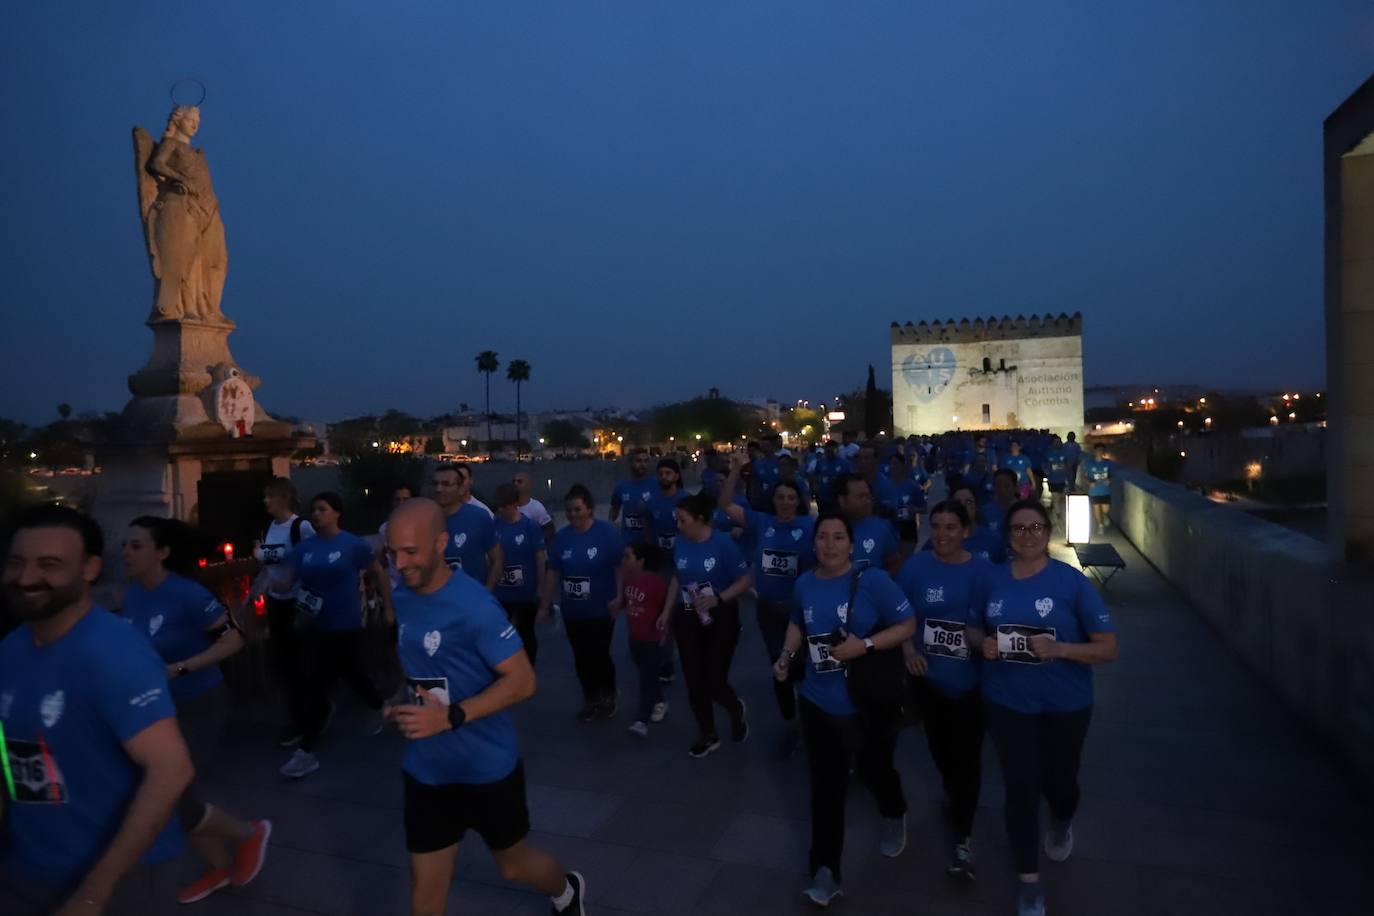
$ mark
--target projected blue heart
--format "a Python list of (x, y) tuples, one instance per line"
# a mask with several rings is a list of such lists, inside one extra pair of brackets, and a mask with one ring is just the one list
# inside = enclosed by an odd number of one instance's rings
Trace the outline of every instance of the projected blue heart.
[(955, 355), (949, 347), (937, 347), (923, 354), (908, 355), (902, 362), (902, 374), (914, 397), (919, 401), (927, 403), (937, 398), (945, 389), (953, 378), (956, 367)]

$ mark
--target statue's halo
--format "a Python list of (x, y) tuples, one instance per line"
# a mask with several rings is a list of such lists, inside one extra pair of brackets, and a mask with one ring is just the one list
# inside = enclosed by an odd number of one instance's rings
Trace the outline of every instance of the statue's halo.
[[(200, 80), (195, 78), (185, 77), (174, 82), (170, 89), (169, 94), (174, 107), (182, 106), (199, 107), (205, 100), (207, 93), (206, 85)], [(178, 98), (178, 91), (188, 88), (193, 92), (195, 87), (199, 87), (199, 97), (194, 101), (184, 101)]]

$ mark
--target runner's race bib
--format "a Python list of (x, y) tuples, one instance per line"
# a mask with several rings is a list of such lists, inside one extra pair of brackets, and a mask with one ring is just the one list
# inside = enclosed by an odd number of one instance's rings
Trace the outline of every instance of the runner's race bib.
[(926, 655), (936, 655), (961, 660), (968, 660), (969, 652), (965, 637), (966, 623), (929, 618), (924, 621), (923, 632), (923, 647)]
[(671, 535), (665, 536), (658, 536), (657, 541), (659, 548), (666, 550), (671, 550), (675, 544), (675, 536)]
[(764, 575), (792, 578), (796, 578), (798, 574), (798, 558), (795, 552), (764, 549), (762, 553), (762, 571)]
[(835, 632), (807, 636), (808, 649), (813, 668), (819, 675), (844, 671), (845, 663), (831, 656), (831, 649), (844, 641), (844, 637), (837, 631)]
[(910, 521), (913, 517), (913, 510), (911, 506), (905, 505), (897, 507), (895, 515), (897, 520), (904, 521)]
[(64, 778), (50, 754), (37, 742), (10, 739), (7, 743), (9, 767), (14, 783), (14, 803), (25, 803), (63, 804), (69, 799)]
[(505, 567), (499, 585), (506, 587), (520, 587), (524, 585), (523, 566), (516, 565)]
[(263, 565), (273, 565), (280, 564), (285, 558), (287, 550), (286, 546), (281, 544), (261, 544), (262, 560)]
[(323, 598), (305, 590), (300, 590), (295, 600), (295, 607), (298, 612), (310, 617), (318, 617), (322, 609)]
[(627, 514), (625, 517), (625, 528), (628, 530), (641, 530), (643, 527), (643, 523), (639, 516), (632, 514)]
[(423, 688), (430, 693), (430, 698), (445, 706), (451, 705), (451, 698), (448, 691), (448, 677), (411, 678), (406, 677), (406, 696), (408, 705), (424, 705), (424, 701), (418, 692), (418, 688)]
[(591, 595), (591, 577), (563, 577), (563, 595), (570, 600), (581, 601), (588, 600)]
[(1043, 635), (1056, 638), (1056, 630), (1052, 627), (1042, 627), (1018, 624), (1002, 624), (997, 627), (998, 655), (1002, 661), (1027, 664), (1041, 664), (1044, 660), (1035, 655), (1031, 650), (1030, 641), (1032, 637)]

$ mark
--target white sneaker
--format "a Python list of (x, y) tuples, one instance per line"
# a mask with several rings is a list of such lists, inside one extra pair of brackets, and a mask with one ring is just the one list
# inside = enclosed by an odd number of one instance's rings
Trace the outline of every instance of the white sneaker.
[(636, 721), (629, 726), (628, 730), (630, 734), (640, 738), (645, 738), (648, 734), (648, 728), (645, 722), (641, 721)]
[(665, 718), (669, 707), (667, 702), (660, 702), (655, 704), (652, 710), (650, 721), (655, 724), (661, 723)]
[(290, 759), (280, 769), (281, 775), (294, 779), (300, 779), (318, 770), (320, 766), (318, 759), (314, 754), (298, 748), (294, 752)]
[(1043, 844), (1045, 852), (1048, 858), (1057, 863), (1066, 861), (1071, 855), (1074, 844), (1074, 838), (1071, 824), (1067, 823), (1061, 825), (1056, 822), (1046, 831)]

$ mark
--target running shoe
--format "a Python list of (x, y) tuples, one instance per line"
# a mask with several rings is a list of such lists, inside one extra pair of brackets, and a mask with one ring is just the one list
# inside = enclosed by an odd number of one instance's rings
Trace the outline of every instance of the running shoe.
[(1044, 838), (1044, 849), (1048, 858), (1057, 863), (1062, 863), (1070, 857), (1074, 844), (1074, 838), (1071, 823), (1054, 821), (1046, 832)]
[(812, 879), (812, 884), (804, 891), (804, 895), (814, 904), (821, 907), (828, 907), (833, 899), (843, 894), (842, 888), (835, 879), (831, 870), (827, 867), (820, 867)]
[(667, 684), (671, 683), (675, 680), (676, 674), (672, 669), (662, 672), (658, 675), (658, 679), (661, 684)]
[(577, 721), (580, 723), (587, 723), (592, 721), (597, 717), (598, 705), (589, 701), (584, 704), (577, 714)]
[(586, 912), (585, 906), (586, 888), (586, 881), (578, 871), (566, 873), (565, 877), (573, 891), (573, 898), (562, 910), (555, 906), (552, 911), (555, 916), (585, 916)]
[(268, 842), (272, 831), (272, 823), (268, 820), (260, 820), (253, 823), (254, 831), (252, 836), (236, 845), (234, 853), (231, 876), (232, 884), (237, 888), (249, 883), (258, 875), (266, 860)]
[(970, 841), (965, 840), (955, 845), (947, 872), (950, 876), (972, 881), (976, 876), (973, 856)]
[(320, 766), (318, 759), (313, 753), (297, 748), (289, 760), (279, 769), (282, 775), (292, 779), (300, 779), (318, 770)]
[(747, 707), (742, 697), (739, 701), (739, 711), (737, 716), (731, 718), (731, 737), (734, 742), (739, 743), (743, 742), (747, 739), (749, 732), (749, 728), (747, 720)]
[(703, 758), (717, 750), (721, 745), (719, 737), (715, 735), (710, 735), (700, 739), (689, 748), (689, 756), (698, 759)]
[(636, 721), (629, 726), (628, 731), (630, 734), (640, 738), (646, 738), (648, 735), (648, 725), (643, 721)]
[(1039, 882), (1021, 882), (1018, 893), (1017, 916), (1046, 916), (1046, 909), (1043, 894)]
[(654, 705), (650, 718), (650, 722), (657, 724), (662, 722), (666, 717), (669, 707), (667, 702), (660, 702)]
[(284, 732), (282, 736), (278, 741), (279, 746), (285, 748), (293, 748), (300, 744), (303, 739), (303, 734), (299, 729), (289, 728)]
[(188, 904), (200, 901), (217, 891), (231, 885), (230, 871), (223, 869), (210, 869), (194, 882), (181, 890), (178, 895), (178, 903), (183, 904)]
[(880, 833), (879, 851), (883, 856), (891, 858), (897, 857), (904, 851), (907, 839), (906, 832), (906, 817), (903, 815), (896, 818), (884, 818)]
[(596, 717), (600, 719), (606, 720), (614, 718), (618, 709), (618, 694), (613, 693), (603, 698), (597, 705), (596, 710)]

